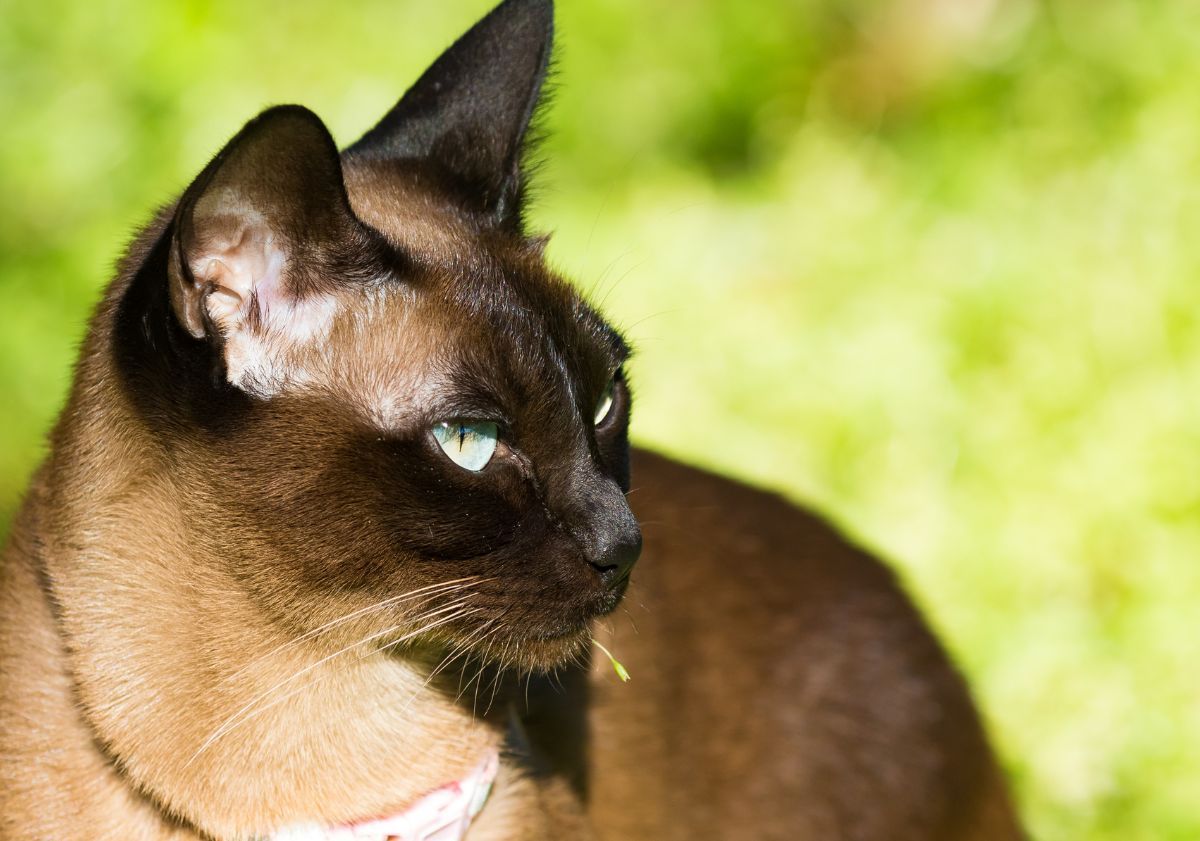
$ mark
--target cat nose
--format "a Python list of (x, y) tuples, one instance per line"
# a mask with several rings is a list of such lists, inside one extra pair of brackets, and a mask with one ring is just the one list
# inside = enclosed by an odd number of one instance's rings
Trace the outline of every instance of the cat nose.
[(615, 587), (621, 584), (629, 575), (632, 568), (640, 555), (642, 544), (641, 532), (636, 523), (632, 522), (607, 535), (596, 543), (590, 554), (589, 562), (600, 574), (602, 582), (609, 587)]
[(584, 473), (581, 478), (578, 473), (572, 490), (579, 503), (573, 512), (575, 520), (573, 531), (584, 558), (600, 575), (601, 583), (608, 588), (617, 588), (628, 576), (641, 551), (642, 539), (640, 528), (620, 486), (612, 478), (592, 473)]

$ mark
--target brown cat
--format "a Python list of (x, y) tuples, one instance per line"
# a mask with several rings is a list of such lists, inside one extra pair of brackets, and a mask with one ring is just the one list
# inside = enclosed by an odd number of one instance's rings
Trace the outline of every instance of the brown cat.
[[(525, 138), (546, 72), (553, 24), (550, 0), (507, 0), (447, 51), (372, 132), (341, 154), (318, 117), (298, 106), (275, 107), (251, 121), (133, 243), (92, 322), (69, 398), (0, 565), (0, 839), (554, 838), (1009, 839), (1021, 837), (1001, 779), (964, 685), (887, 570), (814, 518), (776, 498), (643, 452), (632, 455), (636, 510), (631, 512), (625, 341), (542, 261), (543, 242), (522, 224)], [(630, 585), (640, 601), (636, 632), (620, 613), (599, 633), (636, 675), (621, 686), (602, 663), (585, 666), (594, 618), (611, 612)]]

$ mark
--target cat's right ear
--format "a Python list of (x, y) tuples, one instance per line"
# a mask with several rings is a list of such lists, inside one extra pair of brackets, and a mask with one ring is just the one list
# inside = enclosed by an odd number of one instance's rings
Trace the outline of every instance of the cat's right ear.
[(433, 64), (376, 126), (346, 151), (348, 155), (377, 160), (424, 160), (460, 186), (463, 197), (499, 225), (520, 227), (527, 175), (522, 166), (528, 147), (527, 134), (536, 111), (548, 71), (553, 39), (553, 0), (504, 0), (449, 48)]
[(228, 381), (249, 390), (265, 390), (264, 379), (275, 375), (252, 367), (271, 357), (263, 351), (295, 344), (320, 333), (333, 312), (331, 280), (359, 273), (352, 264), (369, 256), (370, 234), (350, 209), (337, 146), (318, 116), (300, 106), (280, 106), (266, 111), (247, 124), (210, 163), (186, 191), (176, 209), (168, 268), (170, 303), (178, 322), (194, 339), (207, 339), (221, 351)]

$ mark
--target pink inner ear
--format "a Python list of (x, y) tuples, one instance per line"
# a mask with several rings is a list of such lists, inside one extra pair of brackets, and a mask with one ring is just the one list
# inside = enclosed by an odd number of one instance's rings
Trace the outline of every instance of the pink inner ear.
[(286, 309), (286, 293), (283, 282), (284, 251), (276, 245), (276, 237), (260, 218), (249, 218), (243, 213), (236, 216), (212, 217), (208, 221), (210, 228), (203, 240), (193, 251), (191, 264), (194, 276), (203, 283), (215, 285), (205, 300), (206, 311), (224, 335), (228, 336), (249, 326), (266, 321), (272, 309)]
[(337, 300), (332, 293), (309, 294), (300, 299), (288, 287), (286, 273), (288, 258), (284, 239), (274, 233), (261, 214), (245, 205), (232, 190), (202, 199), (197, 208), (196, 234), (189, 249), (189, 262), (193, 276), (203, 291), (204, 310), (222, 335), (228, 381), (248, 392), (266, 398), (307, 379), (296, 352), (305, 346), (322, 340), (337, 310)]

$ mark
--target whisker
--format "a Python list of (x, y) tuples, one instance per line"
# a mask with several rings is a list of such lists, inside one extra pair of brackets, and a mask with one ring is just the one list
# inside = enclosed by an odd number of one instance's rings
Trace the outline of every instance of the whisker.
[[(214, 734), (191, 759), (194, 759), (212, 743), (227, 735), (239, 726), (269, 710), (313, 685), (311, 680), (291, 690), (280, 697), (251, 709), (239, 718), (237, 713), (222, 725), (223, 729)], [(438, 626), (458, 619), (475, 611), (469, 610), (447, 616), (407, 634), (398, 641), (423, 633)], [(314, 667), (369, 641), (380, 634), (375, 634), (329, 657), (325, 658), (320, 662), (313, 665)], [(267, 693), (274, 692), (277, 688), (301, 675), (305, 671), (309, 671), (306, 669), (279, 683)], [(395, 631), (400, 626), (394, 626), (384, 633), (389, 633)], [(256, 698), (255, 702), (262, 699), (262, 694)], [(250, 705), (242, 710), (248, 709)]]
[[(280, 698), (262, 706), (245, 718), (253, 717), (273, 707), (309, 687), (313, 684), (307, 683), (293, 689)], [(413, 691), (405, 704), (396, 711), (396, 715), (403, 716), (421, 694), (428, 686), (433, 678), (432, 674), (423, 681), (422, 685)], [(455, 643), (452, 650), (442, 661), (438, 668), (442, 668), (454, 659), (468, 653), (461, 644)], [(481, 608), (466, 611), (440, 620), (439, 624), (445, 624), (458, 618), (478, 612)], [(382, 647), (359, 655), (355, 662), (359, 662), (386, 648)], [(414, 633), (418, 633), (432, 629), (428, 626)], [(489, 624), (495, 620), (487, 620)], [(397, 644), (404, 640), (396, 640)]]
[(468, 647), (499, 629), (495, 625), (497, 618), (493, 617), (477, 630), (464, 642), (452, 644), (452, 650), (430, 674), (418, 689), (413, 692), (409, 700), (399, 712), (400, 716), (405, 713), (416, 699), (429, 685), (438, 673), (456, 659), (464, 656), (469, 660), (471, 653)]
[(501, 678), (508, 667), (506, 661), (507, 658), (502, 658), (500, 665), (496, 668), (490, 683), (491, 690), (488, 702), (483, 714), (486, 718), (495, 702), (496, 695), (500, 687)]
[[(406, 633), (401, 637), (393, 641), (380, 646), (376, 651), (384, 651), (390, 648), (408, 640), (418, 635), (450, 622), (482, 611), (485, 608), (479, 607), (473, 607), (450, 616), (412, 632)], [(466, 603), (465, 599), (459, 603)]]
[[(291, 682), (311, 672), (333, 659), (371, 641), (395, 632), (400, 626), (394, 626), (370, 635), (303, 668), (259, 694), (223, 722), (217, 729), (196, 751), (185, 766), (189, 765), (219, 739), (240, 724), (257, 714), (251, 712), (260, 702)], [(468, 599), (464, 598), (453, 603), (424, 613), (416, 618), (421, 621), (450, 612), (450, 616), (445, 616), (404, 635), (396, 643), (458, 618), (463, 614), (457, 611), (468, 603)], [(260, 710), (272, 708), (273, 704), (261, 706)]]
[(462, 642), (454, 644), (451, 655), (443, 660), (441, 664), (431, 672), (426, 681), (426, 686), (436, 676), (438, 672), (454, 658), (459, 655), (452, 652), (456, 650), (463, 654), (467, 654), (471, 646), (476, 644), (491, 633), (498, 621), (498, 617), (493, 617), (488, 620)]
[[(460, 687), (454, 703), (458, 703), (467, 690), (482, 677), (483, 671), (486, 665), (486, 661), (480, 655), (480, 664), (473, 677), (463, 686), (460, 678)], [(502, 626), (497, 623), (480, 641), (485, 642), (491, 635), (500, 630)], [(472, 716), (475, 717), (475, 710), (473, 704)], [(478, 683), (476, 686), (476, 700), (477, 702)]]
[(329, 622), (252, 659), (235, 672), (225, 677), (224, 682), (232, 681), (260, 662), (326, 632), (339, 625), (369, 613), (421, 596), (443, 595), (447, 591), (457, 591), (472, 585), (482, 584), (494, 579), (481, 579), (477, 576), (469, 576), (429, 585), (384, 599), (374, 604), (353, 611)]

